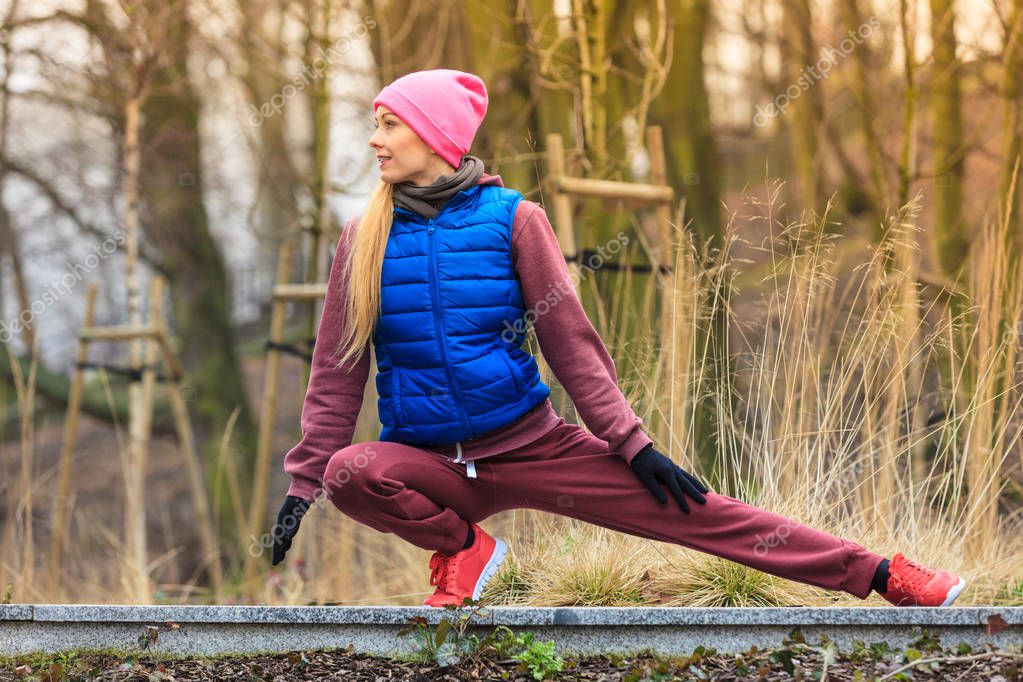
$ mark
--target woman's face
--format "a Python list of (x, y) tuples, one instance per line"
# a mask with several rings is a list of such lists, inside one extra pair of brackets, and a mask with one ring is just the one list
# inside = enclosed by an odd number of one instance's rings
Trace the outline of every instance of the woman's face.
[(437, 154), (421, 139), (417, 133), (387, 108), (381, 105), (375, 111), (376, 129), (368, 144), (375, 150), (382, 181), (392, 184), (407, 182), (416, 185), (429, 185), (439, 176), (455, 172), (454, 168)]

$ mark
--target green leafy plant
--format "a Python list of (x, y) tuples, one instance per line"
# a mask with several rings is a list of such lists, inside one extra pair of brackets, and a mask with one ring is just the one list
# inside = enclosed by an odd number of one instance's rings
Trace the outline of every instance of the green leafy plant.
[[(480, 648), (482, 642), (476, 635), (467, 632), (470, 623), (475, 615), (486, 617), (488, 613), (476, 600), (466, 597), (461, 605), (446, 605), (444, 611), (453, 617), (442, 617), (435, 628), (431, 628), (426, 618), (419, 616), (409, 618), (405, 627), (398, 631), (400, 636), (411, 634), (420, 641), (419, 648), (413, 656), (416, 660), (431, 661), (442, 667), (457, 665)], [(462, 607), (468, 607), (470, 611), (454, 616)]]
[(925, 628), (914, 628), (912, 633), (916, 635), (914, 640), (909, 645), (923, 653), (939, 653), (942, 649), (939, 639), (935, 637)]
[(535, 680), (542, 680), (556, 672), (560, 672), (564, 666), (564, 661), (561, 657), (556, 655), (554, 641), (544, 642), (535, 640), (532, 632), (521, 633), (516, 638), (516, 643), (523, 649), (513, 657), (524, 663)]
[(146, 626), (145, 631), (137, 637), (137, 642), (139, 647), (144, 650), (157, 643), (159, 634), (159, 630), (158, 627), (152, 626)]
[(887, 641), (883, 639), (883, 641), (871, 643), (869, 646), (870, 653), (876, 658), (887, 660), (892, 660), (892, 659), (896, 652), (891, 647)]
[[(431, 627), (426, 618), (419, 616), (409, 618), (406, 625), (398, 633), (402, 636), (413, 634), (419, 641), (419, 647), (412, 657), (417, 660), (436, 663), (440, 668), (461, 664), (475, 656), (494, 655), (498, 658), (511, 658), (517, 660), (537, 681), (562, 670), (564, 665), (563, 659), (555, 654), (554, 643), (536, 641), (532, 632), (516, 634), (507, 626), (497, 626), (481, 638), (467, 630), (475, 616), (489, 617), (489, 612), (476, 601), (466, 597), (461, 605), (449, 605), (444, 608), (452, 617), (442, 617), (435, 628)], [(469, 611), (453, 615), (466, 606)]]

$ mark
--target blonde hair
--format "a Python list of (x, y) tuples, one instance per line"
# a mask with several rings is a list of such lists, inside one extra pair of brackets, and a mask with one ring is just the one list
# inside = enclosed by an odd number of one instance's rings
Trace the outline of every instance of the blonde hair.
[(375, 330), (380, 311), (381, 289), (381, 275), (385, 250), (393, 218), (393, 184), (380, 181), (374, 189), (361, 218), (352, 225), (355, 235), (353, 244), (347, 253), (347, 259), (343, 266), (342, 275), (347, 281), (347, 294), (340, 303), (344, 312), (342, 319), (346, 321), (343, 325), (337, 352), (341, 356), (336, 366), (340, 367), (350, 360), (356, 363), (368, 347)]

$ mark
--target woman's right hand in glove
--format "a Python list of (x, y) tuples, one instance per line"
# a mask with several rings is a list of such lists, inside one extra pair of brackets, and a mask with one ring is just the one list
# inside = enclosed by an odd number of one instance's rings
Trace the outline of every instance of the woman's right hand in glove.
[(706, 504), (705, 494), (710, 492), (706, 485), (676, 464), (669, 458), (655, 449), (652, 443), (645, 446), (632, 460), (630, 465), (637, 476), (654, 496), (660, 504), (667, 504), (668, 500), (661, 486), (666, 485), (684, 513), (690, 513), (690, 509), (684, 497), (683, 492), (700, 504)]
[(297, 533), (302, 518), (310, 507), (310, 502), (302, 498), (288, 495), (279, 512), (276, 523), (271, 532), (273, 539), (273, 548), (272, 565), (276, 565), (282, 561), (286, 552), (290, 549), (293, 539)]

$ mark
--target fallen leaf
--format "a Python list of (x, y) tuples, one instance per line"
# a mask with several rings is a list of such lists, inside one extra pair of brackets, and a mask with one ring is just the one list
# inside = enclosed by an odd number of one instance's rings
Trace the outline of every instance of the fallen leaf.
[(1008, 627), (1008, 624), (1004, 618), (999, 614), (991, 614), (987, 619), (987, 624), (985, 628), (986, 632), (990, 637), (997, 634)]

